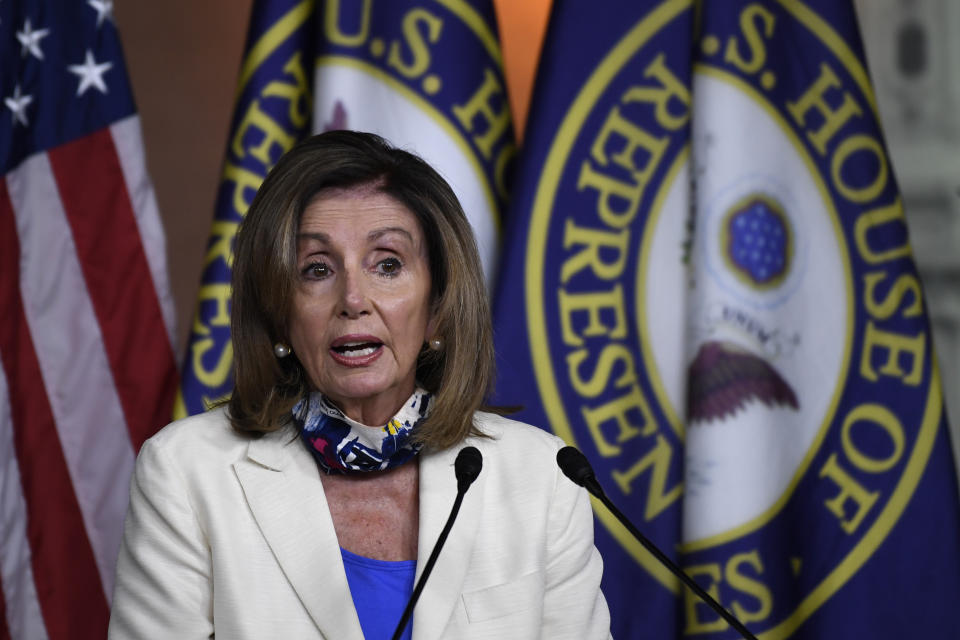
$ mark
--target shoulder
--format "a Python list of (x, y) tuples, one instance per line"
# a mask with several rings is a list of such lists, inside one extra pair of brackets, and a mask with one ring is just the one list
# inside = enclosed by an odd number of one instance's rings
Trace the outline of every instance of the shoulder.
[(538, 427), (502, 416), (497, 414), (479, 411), (474, 413), (474, 422), (480, 431), (494, 440), (502, 441), (506, 444), (512, 444), (557, 449), (565, 445), (562, 439)]
[[(255, 437), (234, 431), (224, 408), (220, 407), (206, 412), (179, 420), (167, 425), (145, 442), (138, 456), (138, 466), (161, 464), (176, 467), (183, 475), (214, 473), (219, 469), (229, 468), (232, 464), (246, 457), (249, 448)], [(282, 439), (278, 432), (261, 436), (259, 440), (278, 441)]]
[(206, 452), (213, 449), (221, 450), (249, 442), (250, 438), (235, 431), (232, 427), (223, 407), (219, 407), (201, 414), (194, 415), (168, 424), (145, 442), (144, 449), (152, 449), (176, 452), (186, 452), (200, 449)]
[(467, 443), (478, 447), (484, 455), (489, 454), (510, 463), (514, 462), (526, 468), (531, 466), (556, 468), (556, 452), (566, 444), (562, 439), (538, 427), (495, 414), (484, 412), (475, 412), (474, 417), (475, 426), (488, 438), (469, 438)]
[(136, 496), (144, 496), (147, 501), (163, 501), (180, 504), (185, 515), (188, 511), (186, 505), (203, 518), (215, 513), (221, 513), (226, 505), (244, 505), (241, 484), (237, 482), (238, 470), (245, 465), (257, 465), (276, 470), (291, 468), (291, 462), (298, 462), (297, 453), (308, 454), (288, 427), (256, 438), (234, 430), (223, 408), (218, 409), (171, 423), (145, 442), (137, 457), (132, 484), (132, 503)]

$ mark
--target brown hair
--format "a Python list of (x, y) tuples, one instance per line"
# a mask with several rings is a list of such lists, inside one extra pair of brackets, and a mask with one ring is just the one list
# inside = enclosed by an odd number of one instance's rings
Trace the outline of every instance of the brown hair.
[(279, 360), (272, 349), (278, 340), (289, 344), (287, 324), (296, 274), (296, 245), (300, 216), (320, 191), (337, 188), (370, 187), (391, 196), (415, 214), (426, 240), (432, 284), (431, 301), (437, 335), (443, 339), (444, 348), (438, 351), (422, 348), (416, 364), (417, 381), (434, 395), (432, 413), (414, 434), (425, 445), (439, 449), (450, 447), (477, 432), (472, 420), (474, 411), (480, 408), (492, 383), (495, 368), (490, 313), (481, 264), (471, 227), (452, 189), (434, 169), (417, 156), (394, 147), (375, 134), (336, 130), (303, 140), (280, 159), (260, 187), (238, 231), (235, 250), (231, 327), (234, 350), (235, 389), (228, 402), (230, 420), (236, 430), (257, 434), (274, 431), (289, 421), (291, 407), (311, 390), (309, 378), (294, 354)]

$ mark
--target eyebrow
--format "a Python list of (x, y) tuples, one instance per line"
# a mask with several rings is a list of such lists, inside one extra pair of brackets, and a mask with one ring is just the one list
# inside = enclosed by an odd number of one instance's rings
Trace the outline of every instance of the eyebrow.
[[(393, 233), (398, 233), (406, 237), (412, 243), (414, 243), (414, 239), (411, 233), (406, 229), (402, 227), (385, 227), (387, 228), (376, 229), (370, 232), (367, 237), (368, 240), (376, 240), (386, 235)], [(322, 232), (308, 232), (304, 233), (298, 233), (297, 240), (306, 239), (311, 239), (326, 243), (330, 243), (330, 236)]]
[(368, 235), (368, 240), (375, 240), (391, 233), (398, 233), (404, 236), (409, 240), (411, 244), (415, 244), (412, 234), (407, 229), (400, 227), (385, 227), (387, 228), (378, 229), (371, 231)]
[(308, 239), (316, 240), (318, 241), (328, 243), (330, 239), (328, 235), (324, 233), (313, 232), (309, 233), (297, 233), (297, 240)]

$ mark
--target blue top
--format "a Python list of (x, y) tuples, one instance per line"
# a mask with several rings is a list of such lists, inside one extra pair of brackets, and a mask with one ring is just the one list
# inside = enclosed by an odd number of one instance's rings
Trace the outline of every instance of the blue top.
[[(364, 636), (368, 640), (390, 640), (392, 636), (414, 588), (416, 565), (416, 560), (402, 561), (383, 561), (360, 556), (341, 548), (341, 553), (348, 583)], [(402, 640), (412, 640), (412, 616), (402, 635)]]

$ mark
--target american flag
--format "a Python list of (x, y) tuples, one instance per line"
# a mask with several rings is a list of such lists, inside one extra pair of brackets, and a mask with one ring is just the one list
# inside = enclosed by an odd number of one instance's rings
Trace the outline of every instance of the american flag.
[(128, 497), (129, 476), (140, 444), (169, 418), (176, 380), (172, 341), (172, 306), (167, 277), (164, 237), (143, 156), (140, 129), (113, 20), (111, 0), (0, 0), (0, 313), (0, 638), (103, 638), (106, 632), (115, 563)]

